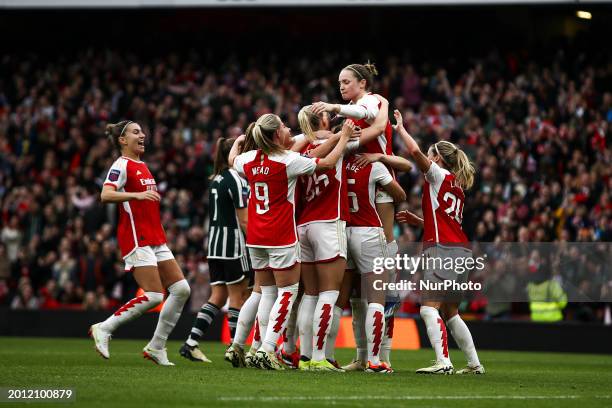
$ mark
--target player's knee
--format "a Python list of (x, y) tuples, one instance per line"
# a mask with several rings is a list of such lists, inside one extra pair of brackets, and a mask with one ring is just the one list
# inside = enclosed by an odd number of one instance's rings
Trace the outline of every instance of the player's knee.
[(420, 309), (420, 313), (421, 317), (425, 320), (425, 319), (430, 317), (434, 317), (439, 314), (438, 313), (436, 309), (432, 307), (428, 306), (421, 306)]
[(163, 302), (164, 297), (163, 293), (155, 292), (145, 292), (145, 295), (148, 299), (151, 304), (151, 308), (155, 307)]
[(175, 283), (168, 288), (169, 293), (179, 298), (183, 299), (187, 299), (190, 295), (190, 287), (188, 283), (185, 279), (184, 279)]

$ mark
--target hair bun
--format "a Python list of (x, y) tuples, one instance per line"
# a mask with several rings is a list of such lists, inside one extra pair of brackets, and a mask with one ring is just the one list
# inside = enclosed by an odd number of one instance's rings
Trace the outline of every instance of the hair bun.
[(374, 63), (372, 63), (368, 60), (364, 65), (364, 66), (373, 76), (377, 76), (378, 74), (378, 72), (376, 68)]
[(112, 132), (114, 128), (115, 125), (113, 124), (107, 124), (104, 132), (105, 136), (110, 137), (112, 136)]

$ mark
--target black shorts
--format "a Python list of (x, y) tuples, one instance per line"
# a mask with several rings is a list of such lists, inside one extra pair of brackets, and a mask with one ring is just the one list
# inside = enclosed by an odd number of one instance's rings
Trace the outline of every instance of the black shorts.
[(239, 283), (245, 279), (249, 279), (249, 286), (252, 286), (251, 282), (253, 279), (253, 273), (250, 266), (248, 256), (244, 256), (236, 259), (208, 259), (209, 270), (211, 281), (211, 286), (218, 285), (229, 285)]

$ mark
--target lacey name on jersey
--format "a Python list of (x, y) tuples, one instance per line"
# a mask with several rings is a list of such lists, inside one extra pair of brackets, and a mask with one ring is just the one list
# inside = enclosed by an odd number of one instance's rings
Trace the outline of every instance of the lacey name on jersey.
[(269, 167), (265, 166), (254, 166), (251, 170), (253, 176), (261, 174), (268, 175), (270, 170)]
[(457, 188), (463, 191), (463, 189), (460, 183), (454, 178), (453, 178), (449, 181), (450, 183), (450, 187), (453, 188)]

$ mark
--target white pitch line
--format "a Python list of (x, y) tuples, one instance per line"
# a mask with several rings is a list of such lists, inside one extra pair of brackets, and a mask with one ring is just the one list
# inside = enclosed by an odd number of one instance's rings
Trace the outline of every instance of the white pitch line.
[(314, 401), (342, 401), (365, 400), (531, 400), (552, 399), (559, 400), (589, 398), (604, 399), (608, 399), (612, 398), (610, 395), (591, 396), (569, 395), (527, 395), (523, 396), (515, 395), (502, 395), (486, 396), (482, 395), (462, 396), (376, 396), (369, 395), (365, 396), (295, 396), (243, 397), (218, 397), (217, 401), (250, 401), (269, 402)]

